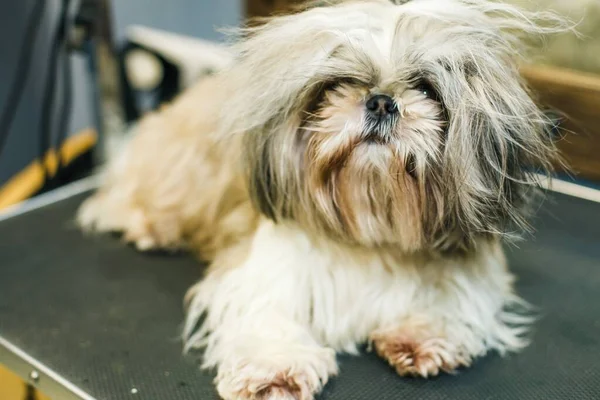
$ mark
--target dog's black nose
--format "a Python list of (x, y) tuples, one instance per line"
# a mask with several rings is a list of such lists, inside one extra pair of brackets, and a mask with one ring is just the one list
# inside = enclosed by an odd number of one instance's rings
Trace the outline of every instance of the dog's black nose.
[(396, 103), (390, 96), (379, 94), (372, 96), (366, 103), (366, 107), (369, 112), (374, 116), (381, 117), (398, 113), (398, 108)]

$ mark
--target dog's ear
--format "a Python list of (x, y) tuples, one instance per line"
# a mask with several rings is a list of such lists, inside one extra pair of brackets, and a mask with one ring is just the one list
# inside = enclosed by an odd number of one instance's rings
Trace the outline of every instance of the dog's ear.
[(304, 182), (303, 178), (305, 161), (306, 146), (310, 132), (301, 127), (301, 122), (294, 117), (284, 123), (278, 124), (275, 135), (271, 132), (272, 127), (268, 126), (261, 132), (250, 132), (243, 138), (244, 156), (243, 164), (245, 169), (250, 197), (257, 208), (267, 217), (276, 221), (280, 219), (294, 218), (297, 211), (304, 208), (297, 203), (300, 198), (299, 194), (303, 189)]
[(248, 188), (251, 199), (260, 212), (268, 218), (276, 221), (282, 217), (281, 212), (281, 191), (277, 188), (281, 188), (280, 179), (280, 174), (276, 174), (273, 167), (271, 151), (273, 151), (272, 138), (267, 138), (267, 142), (260, 147), (254, 146), (249, 142), (250, 151), (246, 150), (246, 159)]
[(351, 9), (340, 12), (333, 7), (317, 8), (295, 14), (277, 17), (260, 26), (250, 28), (243, 32), (243, 39), (233, 48), (238, 57), (226, 73), (230, 100), (222, 111), (220, 128), (222, 135), (244, 134), (244, 156), (243, 165), (252, 199), (263, 214), (273, 219), (289, 216), (293, 207), (290, 200), (300, 184), (299, 176), (304, 162), (297, 138), (305, 137), (298, 132), (306, 115), (306, 107), (315, 96), (315, 89), (322, 86), (332, 54), (350, 39), (348, 18), (368, 22), (366, 5), (370, 2), (352, 4)]
[[(448, 184), (456, 194), (456, 200), (453, 206), (460, 217), (461, 230), (465, 232), (514, 233), (529, 228), (527, 221), (539, 173), (546, 174), (550, 172), (556, 156), (556, 149), (549, 132), (553, 123), (536, 105), (516, 69), (509, 63), (495, 63), (493, 68), (473, 67), (452, 72), (462, 75), (464, 79), (457, 80), (456, 93), (445, 98), (450, 102), (450, 115), (445, 162)], [(482, 61), (472, 65), (490, 65)]]
[(294, 14), (275, 17), (264, 24), (242, 30), (239, 43), (233, 46), (233, 52), (237, 57), (230, 70), (226, 72), (232, 93), (231, 100), (225, 108), (221, 119), (224, 123), (222, 129), (228, 133), (246, 132), (265, 125), (278, 116), (285, 116), (298, 107), (297, 103), (313, 85), (319, 82), (330, 58), (337, 48), (364, 36), (371, 29), (382, 29), (377, 24), (377, 20), (369, 17), (375, 7), (389, 7), (389, 2), (345, 2), (329, 7), (318, 7)]
[(305, 89), (339, 41), (321, 24), (314, 18), (307, 17), (299, 18), (301, 14), (278, 17), (259, 27), (249, 29), (246, 33), (247, 37), (233, 48), (237, 55), (237, 59), (228, 74), (232, 95), (231, 100), (225, 108), (221, 119), (224, 123), (223, 129), (229, 133), (239, 133), (251, 131), (265, 125), (278, 116), (287, 114), (294, 106), (300, 92)]

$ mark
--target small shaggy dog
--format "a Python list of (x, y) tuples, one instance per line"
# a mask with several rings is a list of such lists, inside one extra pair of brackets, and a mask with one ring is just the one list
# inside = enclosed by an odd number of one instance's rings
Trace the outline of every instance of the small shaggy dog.
[(82, 206), (78, 218), (84, 230), (119, 231), (140, 250), (188, 247), (211, 263), (205, 277), (187, 294), (186, 349), (204, 348), (204, 367), (217, 368), (216, 388), (223, 399), (311, 399), (337, 371), (335, 352), (356, 352), (359, 344), (367, 342), (401, 375), (432, 376), (442, 371), (452, 371), (493, 350), (503, 353), (524, 347), (528, 317), (519, 312), (523, 303), (513, 291), (513, 279), (506, 266), (500, 240), (527, 226), (528, 206), (535, 190), (534, 172), (548, 167), (555, 151), (547, 133), (550, 122), (534, 104), (516, 69), (523, 35), (538, 37), (565, 28), (553, 15), (527, 13), (515, 7), (486, 0), (336, 1), (312, 5), (294, 14), (272, 19), (265, 24), (245, 31), (235, 50), (236, 58), (228, 69), (199, 83), (162, 111), (146, 117), (120, 156), (111, 163), (101, 189)]

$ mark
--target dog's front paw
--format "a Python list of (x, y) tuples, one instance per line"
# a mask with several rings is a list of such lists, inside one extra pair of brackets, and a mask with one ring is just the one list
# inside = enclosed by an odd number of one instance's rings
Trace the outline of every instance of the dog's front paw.
[(218, 388), (219, 393), (224, 399), (281, 400), (307, 400), (312, 399), (316, 388), (314, 387), (315, 383), (310, 381), (306, 375), (289, 371), (279, 372), (274, 374), (270, 373), (259, 376), (253, 373), (251, 376), (235, 378), (230, 376), (226, 379), (219, 381)]
[(77, 214), (77, 222), (81, 229), (87, 232), (116, 232), (122, 234), (123, 240), (134, 245), (140, 251), (148, 251), (160, 249), (175, 250), (184, 247), (178, 222), (173, 218), (157, 213), (150, 215), (138, 207), (132, 205), (117, 195), (102, 193), (97, 193), (83, 203)]
[(312, 400), (325, 384), (330, 376), (337, 373), (337, 367), (333, 350), (327, 349), (320, 349), (311, 355), (298, 358), (293, 357), (288, 360), (270, 358), (250, 360), (239, 362), (234, 365), (221, 365), (216, 380), (218, 393), (224, 400)]
[(471, 362), (471, 358), (457, 346), (442, 336), (433, 335), (426, 329), (415, 329), (411, 327), (403, 327), (398, 329), (374, 332), (371, 336), (371, 341), (378, 355), (384, 359), (402, 376), (419, 376), (425, 378), (438, 375), (442, 371), (450, 373), (462, 366), (468, 366)]

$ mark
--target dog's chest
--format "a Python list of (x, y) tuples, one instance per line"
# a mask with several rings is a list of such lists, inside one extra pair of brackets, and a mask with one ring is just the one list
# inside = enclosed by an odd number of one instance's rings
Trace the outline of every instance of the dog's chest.
[(415, 269), (409, 265), (391, 270), (381, 254), (354, 249), (345, 250), (322, 241), (317, 247), (306, 234), (299, 230), (270, 224), (260, 228), (257, 234), (248, 266), (257, 270), (253, 275), (271, 283), (270, 290), (261, 293), (266, 297), (271, 289), (278, 293), (272, 297), (278, 299), (280, 308), (294, 315), (294, 319), (302, 324), (307, 324), (320, 342), (337, 350), (353, 352), (359, 343), (364, 342), (373, 330), (398, 320), (408, 311), (416, 290)]

